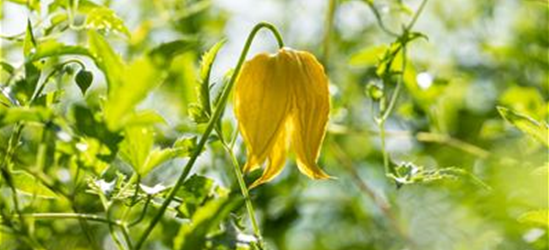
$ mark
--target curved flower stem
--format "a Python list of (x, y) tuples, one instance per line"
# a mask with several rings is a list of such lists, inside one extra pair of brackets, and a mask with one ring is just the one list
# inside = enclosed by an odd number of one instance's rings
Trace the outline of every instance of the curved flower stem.
[(143, 245), (149, 235), (160, 220), (175, 196), (175, 195), (186, 179), (205, 145), (211, 133), (220, 119), (223, 113), (231, 91), (234, 85), (242, 67), (255, 35), (263, 28), (269, 29), (273, 34), (277, 40), (278, 44), (280, 48), (285, 47), (280, 33), (272, 24), (264, 22), (259, 22), (251, 31), (247, 39), (233, 74), (228, 84), (224, 87), (219, 103), (210, 119), (204, 132), (197, 146), (178, 179), (159, 209), (159, 210), (141, 236), (135, 246), (135, 250), (139, 250)]

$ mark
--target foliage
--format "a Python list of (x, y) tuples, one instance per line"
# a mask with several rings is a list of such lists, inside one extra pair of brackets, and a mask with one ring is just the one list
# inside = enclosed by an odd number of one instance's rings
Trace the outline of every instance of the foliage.
[[(548, 249), (549, 97), (549, 3), (541, 0), (468, 1), (384, 0), (275, 1), (255, 2), (192, 0), (185, 1), (35, 0), (1, 0), (0, 101), (0, 249), (344, 249)], [(334, 180), (314, 181), (298, 174), (295, 160), (287, 161), (285, 171), (273, 181), (250, 190), (246, 186), (258, 179), (261, 170), (242, 176), (240, 169), (247, 156), (233, 111), (230, 92), (242, 64), (235, 61), (261, 51), (275, 52), (283, 39), (286, 47), (309, 51), (321, 60), (330, 81), (331, 102), (330, 119), (318, 163)], [(243, 47), (251, 53), (238, 54)]]

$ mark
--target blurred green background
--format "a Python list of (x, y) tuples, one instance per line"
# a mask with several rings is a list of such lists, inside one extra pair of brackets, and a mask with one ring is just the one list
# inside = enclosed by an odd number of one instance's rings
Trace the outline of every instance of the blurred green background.
[[(218, 92), (237, 60), (249, 31), (261, 20), (278, 26), (287, 47), (310, 51), (322, 62), (330, 79), (331, 105), (330, 120), (319, 163), (336, 180), (312, 181), (299, 173), (291, 157), (283, 173), (273, 181), (250, 191), (260, 227), (269, 249), (291, 250), (357, 249), (549, 249), (548, 179), (549, 165), (547, 123), (549, 118), (549, 3), (544, 0), (467, 0), (427, 1), (412, 30), (426, 36), (408, 43), (404, 88), (386, 125), (386, 147), (392, 164), (404, 172), (400, 186), (385, 175), (379, 128), (374, 121), (377, 103), (371, 97), (372, 86), (381, 86), (387, 98), (395, 87), (394, 81), (377, 77), (378, 59), (396, 38), (383, 31), (371, 8), (375, 8), (386, 30), (399, 34), (420, 6), (418, 0), (285, 0), (232, 0), (194, 1), (188, 0), (24, 1), (1, 1), (1, 56), (3, 70), (0, 78), (4, 99), (0, 99), (0, 157), (8, 154), (9, 140), (20, 122), (27, 124), (13, 158), (12, 171), (19, 174), (20, 198), (24, 213), (77, 212), (106, 216), (97, 192), (103, 192), (112, 202), (110, 216), (119, 219), (128, 203), (129, 197), (113, 195), (128, 180), (140, 152), (145, 158), (149, 151), (130, 151), (148, 143), (162, 149), (205, 130), (188, 114), (198, 100), (196, 92), (202, 54), (218, 41), (226, 39), (213, 64), (211, 79), (213, 96)], [(165, 62), (156, 75), (138, 67), (120, 75), (126, 87), (111, 91), (102, 69), (89, 56), (61, 54), (39, 59), (39, 83), (60, 63), (77, 58), (93, 76), (91, 86), (84, 95), (74, 79), (79, 66), (64, 67), (61, 74), (56, 74), (36, 103), (28, 104), (30, 75), (26, 62), (35, 51), (25, 54), (27, 18), (31, 23), (38, 48), (49, 41), (90, 48), (89, 29), (97, 29), (126, 63), (135, 62), (155, 48), (172, 41), (181, 42), (159, 52)], [(180, 196), (190, 211), (178, 218), (167, 214), (149, 238), (146, 249), (176, 249), (179, 243), (174, 239), (196, 234), (181, 233), (196, 209), (228, 192), (230, 199), (240, 196), (230, 159), (214, 136), (192, 170), (200, 184), (190, 183)], [(106, 225), (92, 222), (87, 225), (92, 235), (85, 234), (78, 220), (38, 220), (30, 222), (34, 240), (47, 249), (117, 249)], [(245, 208), (240, 204), (208, 229), (207, 246), (213, 249), (246, 249), (253, 236)], [(174, 183), (188, 158), (179, 155), (163, 162), (141, 177), (143, 198), (148, 187), (168, 187)], [(163, 122), (144, 121), (143, 130), (131, 131), (126, 123), (103, 117), (105, 106), (120, 107), (126, 100), (129, 107), (115, 111), (121, 114), (142, 111), (154, 112)], [(31, 249), (32, 245), (4, 219), (0, 228), (0, 249)], [(259, 52), (276, 52), (276, 42), (269, 32), (260, 32), (252, 46), (248, 58)], [(0, 183), (0, 209), (4, 218), (15, 213), (9, 186), (3, 179)], [(114, 10), (95, 25), (88, 24), (91, 11), (84, 9), (95, 4)], [(230, 101), (222, 122), (225, 134), (232, 136), (236, 123)], [(16, 103), (37, 108), (22, 115), (9, 112)], [(236, 142), (235, 152), (241, 165), (245, 160), (245, 148), (240, 138)], [(541, 132), (534, 136), (522, 127), (520, 122), (540, 125)], [(128, 214), (130, 218), (137, 218), (146, 203), (142, 198)], [(163, 196), (159, 195), (145, 214), (145, 222), (152, 216)], [(144, 222), (130, 229), (130, 237), (137, 237), (145, 226)], [(159, 84), (140, 88), (141, 83), (161, 76)], [(64, 191), (68, 193), (69, 201), (58, 197)], [(246, 177), (250, 181), (261, 173), (253, 173)], [(96, 241), (96, 247), (89, 243), (89, 236)]]

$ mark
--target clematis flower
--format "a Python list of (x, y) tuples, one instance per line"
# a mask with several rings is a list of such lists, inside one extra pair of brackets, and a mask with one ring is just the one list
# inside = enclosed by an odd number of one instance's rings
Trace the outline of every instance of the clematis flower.
[(259, 168), (267, 161), (266, 167), (261, 177), (252, 184), (251, 188), (271, 180), (281, 172), (285, 164), (289, 147), (294, 150), (298, 169), (307, 176), (313, 179), (326, 179), (331, 177), (316, 165), (327, 124), (330, 105), (328, 83), (323, 67), (311, 53), (283, 48), (273, 55), (261, 53), (245, 63), (236, 83), (235, 96), (235, 113), (239, 123), (239, 128), (247, 149), (247, 161), (244, 167), (244, 172), (249, 172)]

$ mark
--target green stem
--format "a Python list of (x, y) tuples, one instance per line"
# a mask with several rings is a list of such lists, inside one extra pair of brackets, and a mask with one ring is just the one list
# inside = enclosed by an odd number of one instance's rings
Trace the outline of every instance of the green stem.
[[(109, 231), (110, 234), (112, 239), (119, 250), (124, 250), (125, 248), (124, 246), (118, 237), (116, 233), (116, 231), (113, 225), (109, 223), (108, 225)], [(97, 192), (99, 197), (106, 214), (106, 218), (110, 221), (110, 211), (111, 205), (108, 200), (106, 196), (101, 192)]]
[(394, 37), (398, 37), (398, 34), (393, 32), (385, 26), (378, 9), (375, 6), (373, 2), (374, 1), (366, 1), (366, 2), (368, 6), (371, 10), (372, 11), (377, 22), (379, 27), (387, 34)]
[(242, 194), (245, 200), (246, 207), (255, 235), (258, 240), (260, 249), (265, 249), (265, 243), (264, 243), (260, 229), (256, 220), (255, 211), (249, 193), (248, 189), (244, 180), (240, 165), (235, 155), (230, 146), (225, 143), (225, 141), (221, 141), (224, 147), (230, 156), (233, 164), (233, 169), (237, 178), (237, 181)]
[(219, 103), (206, 128), (197, 146), (178, 179), (166, 198), (159, 210), (141, 236), (138, 241), (135, 247), (135, 250), (139, 250), (143, 245), (149, 235), (160, 220), (171, 202), (174, 199), (175, 195), (186, 179), (205, 145), (210, 135), (223, 113), (231, 91), (246, 58), (246, 56), (251, 46), (251, 44), (257, 32), (263, 28), (269, 29), (274, 35), (281, 49), (284, 45), (281, 35), (273, 25), (265, 22), (259, 22), (252, 30), (247, 39), (242, 52), (241, 53), (239, 60), (229, 82), (224, 88)]
[(64, 66), (71, 63), (75, 63), (79, 65), (81, 69), (81, 70), (85, 69), (85, 65), (80, 60), (74, 59), (70, 59), (56, 66), (47, 76), (44, 81), (37, 90), (31, 98), (30, 103), (29, 101), (29, 106), (37, 99), (44, 89), (48, 83), (50, 78), (52, 77), (61, 70), (62, 70)]
[[(400, 94), (404, 80), (405, 70), (406, 72), (407, 57), (406, 48), (408, 40), (408, 36), (409, 32), (413, 27), (424, 8), (428, 0), (423, 0), (409, 23), (405, 27), (402, 34), (398, 36), (397, 41), (400, 40), (401, 41), (402, 55), (402, 62), (400, 74), (394, 91), (393, 92), (388, 105), (387, 108), (381, 111), (382, 113), (379, 119), (376, 119), (378, 127), (380, 131), (380, 136), (383, 158), (383, 163), (386, 175), (392, 175), (396, 176), (395, 170), (393, 166), (389, 163), (389, 156), (387, 151), (386, 146), (385, 123), (390, 115), (394, 109), (396, 103)], [(373, 7), (373, 3), (369, 4), (372, 10), (377, 10)], [(390, 69), (393, 59), (386, 68)], [(383, 29), (382, 23), (379, 24)]]
[(11, 167), (13, 156), (15, 153), (17, 145), (19, 142), (24, 126), (22, 123), (17, 123), (15, 126), (13, 131), (9, 138), (5, 156), (0, 164), (0, 169), (5, 180), (11, 191), (14, 209), (18, 216), (21, 224), (21, 230), (27, 234), (26, 224), (21, 212), (20, 205), (18, 197), (17, 190), (13, 181), (13, 177), (11, 174), (12, 170)]
[(323, 58), (322, 58), (326, 66), (329, 58), (331, 36), (333, 29), (333, 24), (335, 15), (336, 3), (337, 0), (330, 0), (329, 2), (328, 9), (326, 13), (326, 17), (325, 30), (323, 42)]
[(83, 219), (89, 221), (93, 221), (100, 222), (116, 226), (122, 227), (124, 225), (119, 221), (115, 221), (107, 219), (107, 218), (92, 214), (69, 213), (32, 213), (28, 214), (21, 214), (25, 217), (33, 218), (34, 219), (38, 220), (61, 219)]

